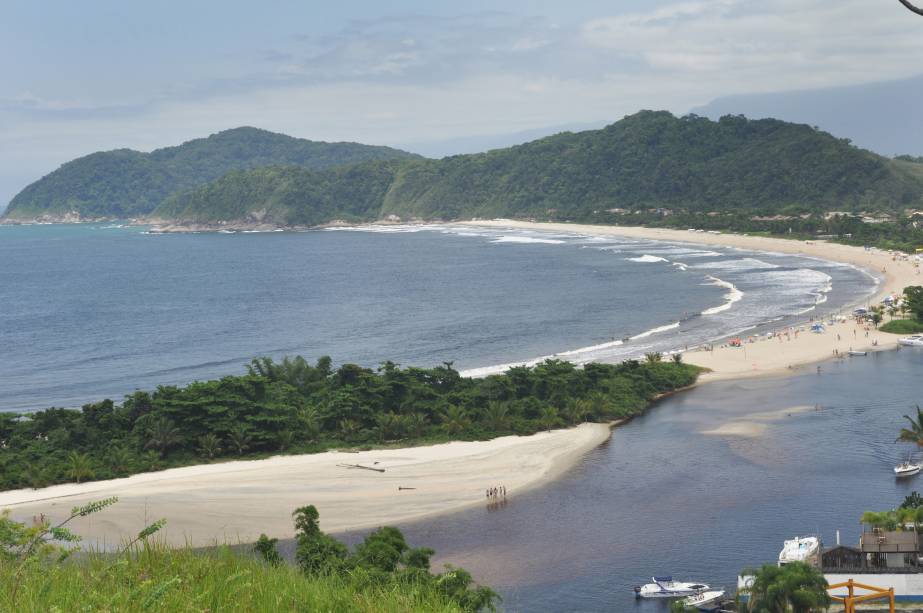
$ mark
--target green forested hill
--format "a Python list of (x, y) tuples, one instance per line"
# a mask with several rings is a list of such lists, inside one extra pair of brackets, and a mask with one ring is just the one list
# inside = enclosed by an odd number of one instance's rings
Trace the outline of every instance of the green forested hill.
[(249, 127), (243, 127), (217, 133), (207, 138), (192, 140), (181, 145), (143, 153), (126, 149), (95, 153), (72, 161), (25, 188), (11, 201), (5, 216), (10, 218), (27, 219), (45, 215), (62, 215), (75, 210), (85, 217), (133, 217), (149, 213), (169, 195), (202, 185), (235, 170), (281, 165), (320, 169), (370, 160), (415, 157), (411, 154), (390, 148), (350, 143), (329, 143), (304, 140)]
[(666, 112), (642, 111), (600, 130), (577, 133), (564, 133), (511, 148), (434, 160), (419, 159), (374, 163), (321, 172), (298, 169), (265, 169), (235, 173), (199, 189), (173, 197), (155, 212), (158, 217), (197, 222), (254, 219), (284, 224), (312, 224), (339, 218), (373, 220), (390, 214), (427, 219), (486, 217), (585, 218), (595, 210), (664, 207), (696, 211), (748, 210), (771, 213), (794, 208), (802, 210), (895, 210), (923, 203), (923, 173), (913, 171), (906, 162), (888, 160), (811, 127), (774, 120), (752, 120), (730, 115), (716, 122), (695, 116), (678, 118)]

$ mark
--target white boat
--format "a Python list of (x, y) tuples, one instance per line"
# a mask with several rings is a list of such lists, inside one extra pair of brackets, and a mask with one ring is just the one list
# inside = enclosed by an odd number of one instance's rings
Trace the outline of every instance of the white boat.
[(778, 565), (783, 566), (792, 562), (802, 562), (817, 566), (819, 565), (820, 540), (816, 537), (811, 536), (807, 537), (796, 537), (793, 539), (784, 541), (783, 548), (779, 555)]
[(899, 478), (912, 476), (918, 474), (923, 468), (923, 464), (917, 463), (907, 460), (894, 467), (895, 476)]
[(865, 356), (867, 355), (867, 351), (856, 351), (850, 350), (849, 352), (848, 350), (848, 355), (853, 357), (858, 356)]
[(674, 581), (671, 575), (661, 577), (653, 577), (651, 583), (635, 587), (636, 596), (642, 598), (679, 598), (696, 595), (709, 590), (709, 586), (706, 584), (691, 582), (682, 582)]
[(719, 605), (724, 598), (726, 592), (723, 590), (709, 590), (686, 598), (682, 601), (685, 607), (694, 607), (700, 610), (710, 611)]
[(918, 334), (907, 337), (901, 338), (897, 341), (900, 345), (909, 346), (923, 346), (923, 334)]

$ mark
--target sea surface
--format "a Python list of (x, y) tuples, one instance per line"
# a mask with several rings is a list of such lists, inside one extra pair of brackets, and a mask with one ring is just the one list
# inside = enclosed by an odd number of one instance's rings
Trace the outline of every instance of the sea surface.
[[(429, 521), (401, 526), (411, 545), (435, 548), (434, 569), (447, 563), (464, 567), (503, 595), (505, 610), (528, 612), (588, 611), (667, 612), (664, 602), (636, 601), (632, 586), (648, 582), (653, 575), (672, 575), (679, 580), (702, 581), (734, 591), (739, 571), (776, 561), (784, 540), (797, 536), (820, 535), (826, 545), (835, 545), (838, 529), (842, 543), (856, 546), (861, 532), (859, 519), (864, 511), (895, 509), (912, 490), (923, 491), (923, 475), (897, 481), (891, 468), (915, 447), (894, 441), (907, 413), (915, 415), (914, 405), (921, 402), (920, 374), (923, 370), (923, 349), (906, 348), (824, 363), (820, 374), (812, 367), (795, 376), (711, 383), (664, 399), (644, 415), (615, 430), (610, 441), (585, 456), (580, 464), (548, 486), (520, 494), (510, 491), (505, 506), (468, 510)], [(354, 543), (361, 535), (346, 534), (345, 539)]]
[(303, 355), (310, 360), (329, 354), (336, 364), (353, 362), (374, 368), (387, 359), (404, 365), (431, 366), (448, 360), (471, 376), (504, 370), (506, 366), (555, 356), (580, 363), (594, 360), (619, 361), (653, 351), (670, 351), (836, 311), (862, 300), (874, 290), (875, 278), (853, 267), (807, 258), (677, 243), (445, 225), (360, 227), (324, 231), (255, 233), (151, 234), (146, 228), (115, 224), (0, 226), (0, 410), (18, 411), (57, 406), (69, 407), (164, 384), (182, 384), (244, 371), (244, 365), (255, 356)]

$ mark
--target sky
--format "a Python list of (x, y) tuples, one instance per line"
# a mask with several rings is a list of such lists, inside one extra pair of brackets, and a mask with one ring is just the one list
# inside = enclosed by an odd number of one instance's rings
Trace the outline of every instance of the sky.
[(923, 72), (923, 21), (892, 0), (625, 0), (531, 0), (444, 2), (440, 0), (240, 1), (0, 0), (0, 209), (21, 188), (69, 160), (95, 151), (126, 147), (147, 151), (245, 124), (314, 140), (346, 140), (424, 150), (431, 143), (563, 126), (606, 124), (645, 107), (681, 113), (721, 96), (857, 84), (909, 77)]

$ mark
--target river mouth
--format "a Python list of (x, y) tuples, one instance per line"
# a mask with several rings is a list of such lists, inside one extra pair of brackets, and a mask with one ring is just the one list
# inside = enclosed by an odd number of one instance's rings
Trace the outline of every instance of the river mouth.
[[(665, 610), (662, 603), (636, 602), (631, 588), (654, 575), (671, 574), (681, 580), (696, 580), (733, 590), (739, 570), (775, 560), (785, 538), (819, 533), (827, 544), (833, 544), (838, 529), (845, 544), (856, 544), (860, 531), (859, 518), (863, 511), (895, 508), (913, 489), (923, 489), (920, 479), (895, 480), (890, 468), (912, 448), (893, 442), (906, 414), (919, 400), (918, 374), (923, 368), (923, 351), (904, 350), (828, 362), (820, 376), (814, 370), (790, 377), (713, 382), (666, 398), (644, 415), (615, 430), (612, 437), (556, 482), (519, 496), (513, 491), (505, 507), (475, 509), (401, 527), (412, 544), (424, 544), (437, 550), (434, 569), (445, 563), (462, 566), (502, 593), (507, 611)], [(340, 535), (352, 543), (361, 535)]]

